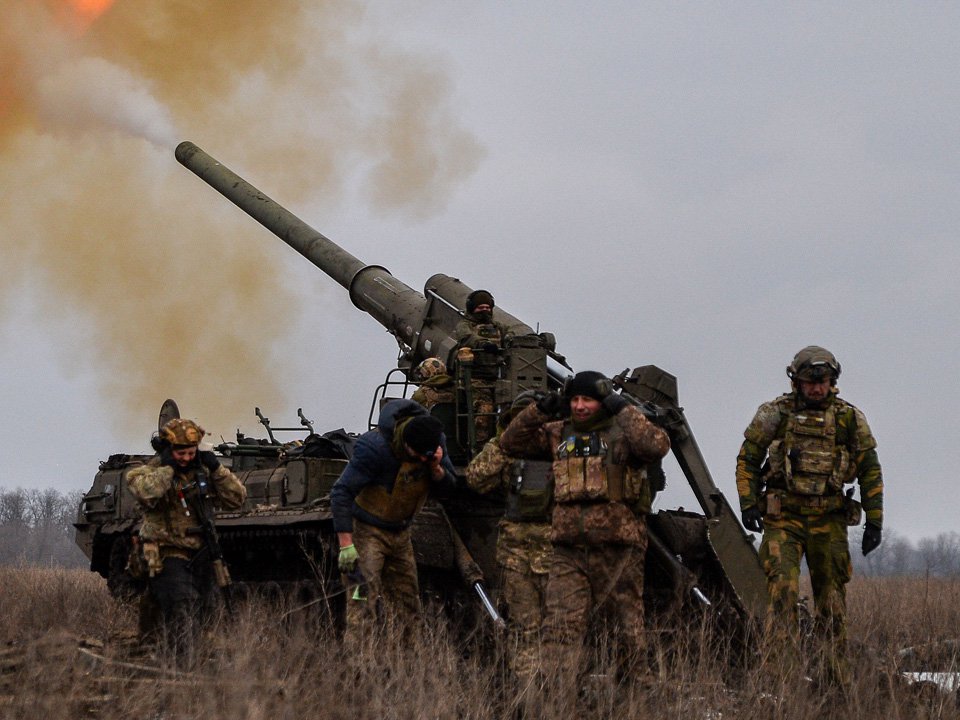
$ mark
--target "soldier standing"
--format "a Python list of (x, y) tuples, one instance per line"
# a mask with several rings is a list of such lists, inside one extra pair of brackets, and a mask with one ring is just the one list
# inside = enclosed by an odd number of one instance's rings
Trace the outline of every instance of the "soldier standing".
[(338, 563), (347, 590), (347, 640), (357, 642), (376, 620), (378, 601), (395, 614), (402, 627), (412, 627), (418, 623), (421, 609), (416, 565), (411, 540), (410, 524), (424, 503), (433, 483), (455, 484), (455, 471), (448, 457), (441, 423), (427, 414), (423, 407), (411, 400), (393, 400), (383, 407), (376, 428), (364, 434), (357, 440), (351, 460), (331, 490), (330, 502), (340, 549)]
[(833, 354), (821, 347), (811, 345), (799, 351), (787, 369), (793, 390), (761, 406), (744, 434), (745, 438), (738, 455), (736, 476), (743, 523), (747, 530), (764, 533), (759, 555), (768, 579), (769, 604), (767, 629), (772, 641), (784, 650), (788, 663), (795, 664), (799, 627), (798, 606), (801, 559), (807, 557), (816, 609), (816, 627), (826, 643), (826, 670), (828, 679), (844, 685), (848, 677), (845, 655), (846, 633), (845, 587), (852, 573), (846, 527), (859, 524), (862, 505), (854, 500), (852, 486), (844, 496), (844, 486), (857, 480), (866, 521), (861, 548), (864, 556), (880, 545), (883, 514), (883, 481), (874, 438), (862, 411), (838, 397), (837, 380), (842, 369)]
[(197, 449), (205, 431), (192, 421), (178, 418), (166, 422), (151, 442), (158, 453), (145, 465), (132, 469), (128, 475), (129, 490), (145, 510), (140, 533), (141, 546), (148, 573), (148, 595), (159, 614), (160, 628), (143, 628), (159, 631), (159, 639), (189, 664), (201, 621), (207, 614), (214, 586), (211, 558), (207, 556), (200, 517), (205, 510), (198, 486), (198, 476), (204, 473), (209, 479), (209, 491), (215, 502), (224, 509), (239, 509), (246, 498), (246, 488), (232, 472), (221, 465), (213, 452)]
[(504, 518), (500, 521), (497, 545), (497, 560), (502, 569), (502, 591), (508, 610), (508, 619), (516, 634), (508, 651), (508, 661), (523, 695), (534, 686), (539, 665), (540, 631), (542, 625), (546, 585), (551, 550), (550, 537), (550, 515), (552, 503), (552, 475), (549, 462), (514, 458), (500, 448), (500, 433), (522, 409), (536, 400), (540, 394), (528, 390), (516, 398), (510, 409), (498, 417), (498, 435), (489, 441), (466, 468), (467, 486), (481, 494), (493, 492), (506, 493), (506, 508)]
[(436, 405), (455, 402), (455, 383), (452, 377), (448, 374), (446, 365), (439, 358), (431, 357), (422, 361), (413, 372), (413, 380), (420, 383), (420, 387), (412, 394), (411, 399), (424, 407), (428, 411)]
[[(626, 665), (640, 662), (645, 649), (643, 591), (647, 514), (650, 510), (651, 493), (645, 470), (646, 464), (660, 459), (669, 451), (669, 437), (613, 389), (611, 381), (599, 372), (588, 371), (578, 373), (566, 383), (563, 396), (552, 392), (522, 411), (504, 431), (499, 444), (506, 453), (517, 456), (545, 455), (552, 459), (555, 503), (552, 515), (552, 543), (544, 625), (544, 648), (547, 682), (569, 701), (576, 691), (583, 643), (592, 614), (601, 609), (611, 618), (615, 635), (624, 647)], [(567, 410), (569, 419), (555, 419)]]
[(469, 386), (472, 397), (476, 443), (482, 444), (495, 434), (495, 393), (496, 381), (499, 376), (500, 355), (508, 335), (508, 327), (493, 320), (494, 298), (489, 291), (480, 289), (469, 293), (465, 305), (466, 313), (455, 329), (455, 337), (457, 341), (459, 369), (458, 380), (463, 376), (465, 366), (464, 357), (469, 357)]

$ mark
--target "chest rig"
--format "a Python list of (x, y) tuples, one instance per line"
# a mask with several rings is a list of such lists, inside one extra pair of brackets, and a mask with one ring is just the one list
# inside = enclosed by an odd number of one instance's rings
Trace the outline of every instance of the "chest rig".
[[(481, 346), (474, 348), (474, 360), (473, 377), (480, 379), (495, 379), (498, 374), (499, 357), (496, 351), (487, 350)], [(503, 338), (499, 325), (492, 323), (479, 323), (474, 326), (474, 333), (485, 343), (489, 343), (496, 346), (496, 350), (502, 348)]]
[(788, 416), (783, 437), (772, 442), (768, 451), (770, 462), (770, 485), (776, 486), (782, 483), (787, 491), (802, 495), (831, 495), (840, 493), (844, 483), (850, 481), (852, 469), (849, 452), (844, 445), (838, 444), (836, 410), (833, 403), (826, 408), (795, 410)]
[(623, 435), (622, 429), (615, 424), (606, 430), (583, 433), (574, 430), (571, 423), (565, 423), (563, 430), (562, 439), (555, 451), (555, 459), (553, 463), (555, 500), (559, 503), (590, 502), (595, 501), (632, 502), (640, 499), (644, 477), (642, 469), (629, 468), (615, 460), (614, 454)]
[(516, 460), (510, 465), (510, 477), (504, 518), (512, 522), (549, 522), (553, 495), (553, 480), (552, 463), (548, 461)]

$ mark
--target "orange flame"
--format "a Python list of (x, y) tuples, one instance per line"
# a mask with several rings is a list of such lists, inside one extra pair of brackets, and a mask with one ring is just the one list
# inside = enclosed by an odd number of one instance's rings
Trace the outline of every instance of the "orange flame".
[(66, 4), (70, 9), (70, 24), (80, 33), (86, 31), (93, 22), (112, 6), (115, 0), (67, 0)]

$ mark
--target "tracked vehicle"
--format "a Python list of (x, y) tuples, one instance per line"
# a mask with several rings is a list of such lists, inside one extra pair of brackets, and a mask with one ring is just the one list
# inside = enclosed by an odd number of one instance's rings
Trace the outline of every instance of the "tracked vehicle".
[[(647, 558), (646, 602), (652, 615), (709, 607), (734, 619), (761, 615), (766, 603), (765, 581), (752, 541), (712, 479), (679, 403), (676, 377), (649, 364), (625, 371), (613, 379), (619, 391), (668, 431), (676, 458), (700, 505), (701, 513), (665, 509), (649, 515), (650, 541)], [(311, 432), (302, 449), (282, 445), (267, 424), (269, 439), (255, 442), (243, 437), (217, 450), (248, 487), (248, 501), (238, 513), (218, 513), (217, 524), (233, 578), (258, 589), (330, 597), (337, 595), (336, 548), (327, 493), (349, 457), (349, 442), (335, 443)], [(374, 418), (379, 400), (408, 395), (414, 367), (427, 357), (439, 357), (456, 368), (456, 326), (471, 289), (455, 277), (437, 273), (428, 279), (422, 294), (396, 279), (382, 266), (364, 264), (188, 141), (177, 147), (176, 159), (346, 289), (354, 305), (386, 328), (397, 339), (399, 355), (376, 394), (370, 417)], [(477, 562), (488, 583), (496, 588), (495, 542), (502, 503), (462, 488), (439, 497), (419, 514), (414, 525), (414, 548), (425, 590), (447, 596), (468, 563)], [(148, 457), (116, 453), (103, 463), (78, 512), (77, 542), (91, 560), (91, 569), (105, 576), (118, 593), (130, 585), (123, 566), (138, 521), (135, 505), (124, 484), (127, 470)], [(559, 389), (569, 369), (550, 333), (541, 333), (497, 306), (493, 318), (510, 330), (499, 356), (494, 390), (495, 406), (505, 408), (522, 391)], [(469, 400), (469, 376), (458, 370), (457, 400), (431, 410), (445, 425), (452, 460), (461, 472), (477, 449), (474, 409)]]

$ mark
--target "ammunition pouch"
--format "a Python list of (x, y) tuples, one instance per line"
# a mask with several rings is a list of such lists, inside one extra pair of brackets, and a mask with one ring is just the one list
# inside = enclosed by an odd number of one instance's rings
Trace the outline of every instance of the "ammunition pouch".
[(767, 518), (780, 519), (784, 510), (801, 515), (822, 514), (846, 510), (846, 499), (841, 495), (830, 495), (826, 496), (804, 495), (782, 490), (769, 490), (759, 499), (758, 506)]
[(782, 515), (782, 508), (780, 495), (774, 492), (767, 492), (760, 496), (758, 500), (758, 507), (765, 517), (772, 519), (780, 519)]
[(217, 586), (221, 588), (228, 587), (231, 583), (231, 578), (227, 566), (223, 560), (217, 559), (212, 561), (213, 572)]
[(155, 541), (145, 541), (140, 543), (140, 547), (142, 554), (143, 562), (145, 565), (147, 576), (152, 578), (162, 571), (163, 567), (163, 563), (160, 551), (159, 543)]
[(644, 469), (627, 466), (613, 462), (612, 451), (622, 437), (622, 430), (616, 425), (602, 432), (576, 433), (569, 425), (564, 428), (563, 439), (555, 452), (555, 459), (553, 463), (555, 500), (560, 503), (605, 501), (632, 504), (642, 500), (649, 506), (649, 491), (646, 487), (646, 474)]
[(544, 461), (516, 460), (511, 467), (504, 519), (513, 522), (550, 522), (553, 493), (553, 484), (552, 463)]
[(137, 536), (131, 537), (131, 546), (125, 569), (128, 574), (133, 578), (139, 580), (146, 578), (149, 574), (149, 569), (143, 553), (142, 545)]

